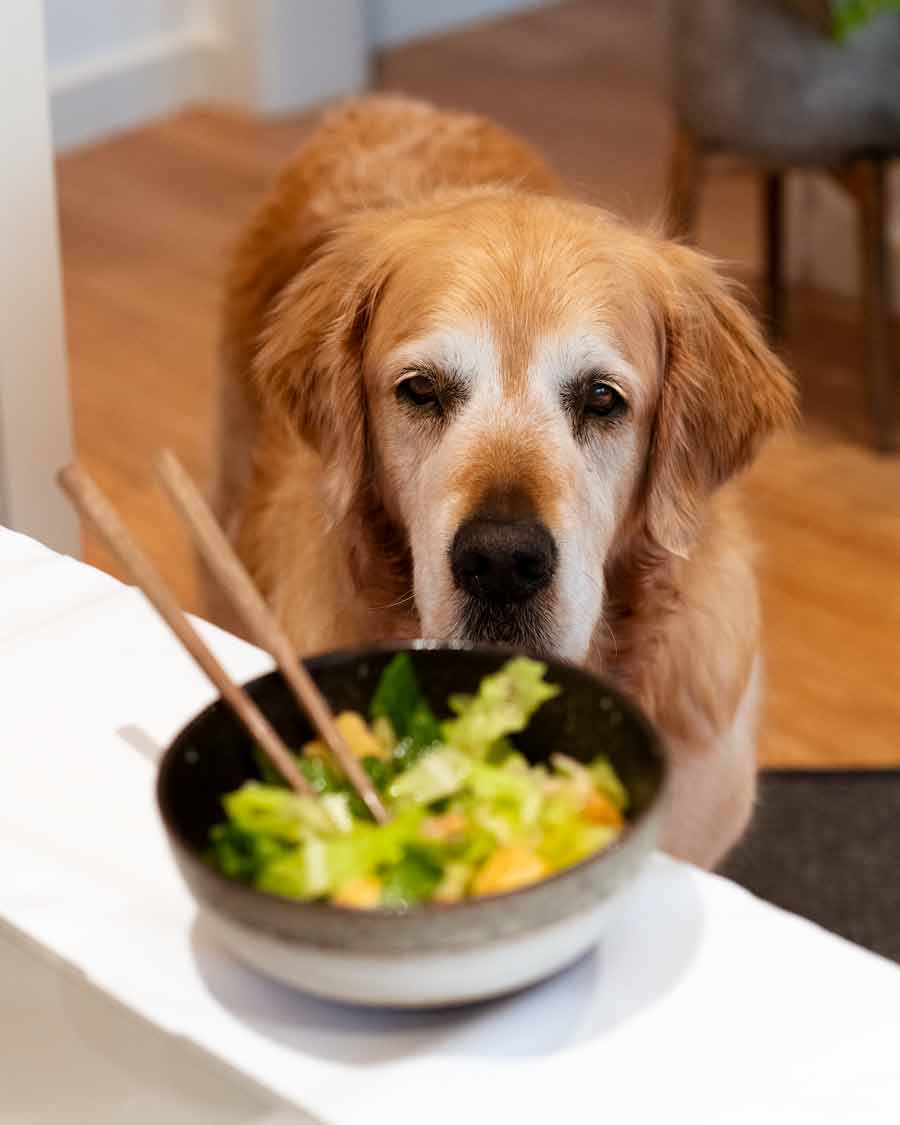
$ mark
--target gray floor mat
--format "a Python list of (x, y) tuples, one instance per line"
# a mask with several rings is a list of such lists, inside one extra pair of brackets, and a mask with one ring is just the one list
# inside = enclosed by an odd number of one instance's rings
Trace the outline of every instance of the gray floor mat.
[(896, 961), (900, 961), (900, 770), (862, 771), (769, 771), (762, 776), (757, 811), (749, 833), (721, 867), (720, 872), (765, 899), (816, 922), (830, 930)]

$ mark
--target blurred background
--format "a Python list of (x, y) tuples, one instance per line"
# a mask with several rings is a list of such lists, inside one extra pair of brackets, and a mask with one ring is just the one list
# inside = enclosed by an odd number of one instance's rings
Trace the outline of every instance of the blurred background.
[[(397, 91), (489, 115), (530, 139), (584, 197), (640, 222), (664, 214), (674, 231), (694, 240), (748, 286), (750, 300), (800, 381), (804, 414), (800, 432), (774, 441), (750, 475), (748, 493), (759, 537), (769, 689), (759, 751), (766, 766), (857, 771), (830, 775), (849, 810), (852, 781), (873, 768), (880, 793), (900, 761), (900, 461), (895, 454), (899, 287), (889, 285), (900, 258), (900, 192), (891, 159), (900, 153), (900, 14), (895, 3), (852, 0), (457, 0), (129, 0), (45, 0), (44, 32), (59, 215), (69, 383), (76, 450), (145, 540), (188, 607), (197, 607), (188, 547), (148, 476), (148, 457), (161, 444), (173, 446), (198, 476), (207, 473), (217, 304), (226, 250), (279, 166), (312, 128), (320, 104), (367, 88)], [(874, 847), (897, 847), (897, 799), (890, 814), (863, 795), (859, 818)], [(821, 862), (836, 864), (845, 834), (826, 846)], [(116, 571), (91, 542), (87, 559)], [(794, 789), (800, 808), (818, 799)]]

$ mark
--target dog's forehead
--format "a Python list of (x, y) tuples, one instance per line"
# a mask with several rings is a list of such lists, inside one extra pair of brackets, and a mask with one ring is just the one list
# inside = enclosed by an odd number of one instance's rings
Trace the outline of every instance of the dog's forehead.
[(544, 241), (532, 232), (530, 237), (509, 236), (489, 246), (482, 240), (462, 241), (450, 252), (430, 241), (400, 262), (383, 290), (373, 329), (373, 353), (388, 364), (434, 364), (449, 368), (462, 378), (487, 380), (493, 376), (508, 394), (522, 393), (550, 379), (593, 367), (614, 372), (622, 367), (651, 370), (657, 346), (651, 301), (625, 260), (618, 261), (614, 244), (606, 253), (590, 252), (581, 242), (568, 245), (562, 235)]

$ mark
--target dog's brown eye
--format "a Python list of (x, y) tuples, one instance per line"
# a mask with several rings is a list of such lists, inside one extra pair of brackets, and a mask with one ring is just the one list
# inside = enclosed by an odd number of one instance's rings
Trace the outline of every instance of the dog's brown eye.
[(587, 391), (585, 402), (585, 412), (592, 415), (603, 417), (607, 417), (616, 412), (624, 405), (624, 400), (618, 391), (610, 384), (602, 381), (598, 381), (591, 384)]
[(439, 405), (439, 399), (434, 380), (428, 375), (417, 373), (399, 383), (397, 387), (397, 395), (415, 406), (423, 407)]

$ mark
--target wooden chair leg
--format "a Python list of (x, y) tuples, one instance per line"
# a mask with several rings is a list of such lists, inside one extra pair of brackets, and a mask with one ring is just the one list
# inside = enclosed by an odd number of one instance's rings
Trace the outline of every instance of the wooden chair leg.
[(667, 216), (668, 232), (671, 237), (694, 241), (696, 233), (696, 225), (703, 170), (703, 145), (691, 130), (683, 126), (677, 126), (670, 159), (667, 190), (668, 201)]
[(774, 342), (783, 341), (785, 322), (784, 250), (784, 173), (778, 170), (766, 170), (762, 178), (762, 195), (765, 248), (765, 310), (770, 336)]
[(867, 159), (856, 162), (852, 170), (852, 181), (859, 208), (865, 333), (865, 359), (875, 444), (880, 451), (887, 452), (896, 449), (896, 390), (892, 358), (890, 274), (887, 229), (888, 216), (886, 178), (886, 162), (878, 159)]

